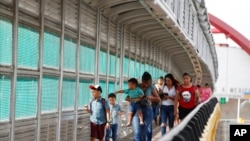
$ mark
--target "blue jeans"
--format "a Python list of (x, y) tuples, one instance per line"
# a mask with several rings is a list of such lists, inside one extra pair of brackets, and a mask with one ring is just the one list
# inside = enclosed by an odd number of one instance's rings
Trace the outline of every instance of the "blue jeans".
[(153, 106), (152, 105), (154, 115), (152, 116), (157, 117), (159, 114), (159, 105), (157, 104)]
[(153, 110), (151, 106), (147, 106), (149, 107), (143, 107), (141, 108), (143, 116), (144, 125), (140, 125), (140, 121), (138, 116), (139, 115), (135, 114), (132, 121), (132, 125), (134, 134), (134, 141), (151, 141), (152, 139), (152, 128), (153, 114)]
[(161, 122), (166, 126), (162, 126), (161, 129), (162, 135), (166, 134), (166, 128), (167, 118), (168, 120), (169, 128), (172, 129), (174, 125), (174, 105), (168, 105), (170, 106), (162, 105), (161, 106), (160, 114), (161, 118)]
[(112, 124), (111, 123), (110, 128), (106, 129), (106, 132), (105, 141), (109, 141), (112, 133), (112, 141), (117, 141), (117, 136), (118, 124)]
[(141, 110), (140, 103), (138, 102), (131, 102), (130, 105), (129, 111), (133, 113), (136, 113)]

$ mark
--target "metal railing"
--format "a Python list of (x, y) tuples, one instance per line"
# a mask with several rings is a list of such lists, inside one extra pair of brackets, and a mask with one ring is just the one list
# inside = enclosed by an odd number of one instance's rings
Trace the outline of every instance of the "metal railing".
[(186, 117), (183, 121), (167, 134), (161, 139), (159, 140), (162, 141), (199, 141), (202, 136), (203, 133), (210, 117), (213, 112), (215, 107), (218, 102), (217, 98), (213, 97), (206, 101), (206, 102), (199, 105)]

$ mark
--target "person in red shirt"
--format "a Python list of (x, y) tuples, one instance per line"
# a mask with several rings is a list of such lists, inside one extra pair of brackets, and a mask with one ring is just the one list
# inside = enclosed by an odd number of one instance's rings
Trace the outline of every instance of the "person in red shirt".
[(176, 93), (174, 108), (174, 115), (179, 117), (180, 120), (183, 120), (200, 102), (199, 95), (199, 91), (197, 87), (192, 84), (192, 79), (190, 74), (188, 73), (184, 73), (183, 76), (183, 84), (178, 87)]

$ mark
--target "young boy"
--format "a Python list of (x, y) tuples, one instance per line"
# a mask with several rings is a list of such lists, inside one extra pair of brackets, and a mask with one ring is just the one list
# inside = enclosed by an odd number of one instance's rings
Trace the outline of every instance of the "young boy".
[(107, 101), (105, 99), (101, 98), (102, 89), (99, 85), (95, 85), (95, 86), (92, 85), (88, 87), (92, 90), (92, 92), (93, 100), (92, 100), (89, 105), (90, 107), (89, 109), (87, 105), (84, 106), (84, 108), (87, 112), (91, 113), (90, 119), (91, 137), (91, 141), (96, 141), (94, 140), (99, 139), (99, 141), (103, 141), (104, 139), (105, 127), (108, 128), (110, 127), (110, 108)]
[(110, 128), (107, 128), (106, 130), (106, 134), (105, 141), (109, 141), (110, 140), (110, 136), (112, 133), (112, 141), (117, 141), (117, 137), (118, 123), (118, 114), (122, 114), (123, 113), (121, 108), (120, 105), (116, 104), (116, 95), (114, 93), (110, 93), (108, 96), (109, 103), (110, 109), (110, 115), (111, 119), (110, 124)]
[(129, 115), (128, 118), (128, 122), (126, 126), (130, 126), (132, 122), (132, 117), (134, 112), (136, 112), (138, 115), (140, 120), (140, 124), (142, 125), (144, 124), (143, 121), (143, 117), (142, 112), (141, 110), (139, 101), (140, 101), (144, 94), (142, 90), (138, 87), (138, 83), (137, 79), (133, 78), (132, 77), (129, 81), (128, 79), (128, 85), (129, 89), (121, 90), (114, 93), (116, 94), (120, 93), (124, 93), (126, 94), (131, 98), (130, 109)]

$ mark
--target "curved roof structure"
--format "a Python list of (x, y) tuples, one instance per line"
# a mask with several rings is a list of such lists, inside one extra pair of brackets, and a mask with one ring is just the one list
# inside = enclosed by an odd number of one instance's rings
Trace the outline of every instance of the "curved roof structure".
[(217, 33), (220, 32), (225, 34), (234, 41), (243, 49), (249, 54), (250, 54), (250, 41), (244, 36), (232, 27), (220, 19), (215, 16), (211, 14), (207, 14), (209, 15), (209, 20), (212, 25), (216, 28), (216, 30), (212, 30), (213, 33)]

